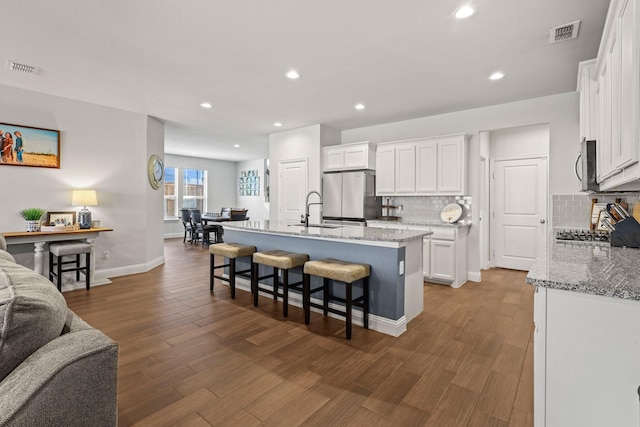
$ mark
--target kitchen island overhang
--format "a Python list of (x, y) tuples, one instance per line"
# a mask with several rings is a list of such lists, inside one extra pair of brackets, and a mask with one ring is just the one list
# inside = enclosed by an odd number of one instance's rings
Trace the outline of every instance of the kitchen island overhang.
[[(393, 336), (398, 336), (406, 331), (408, 322), (421, 313), (423, 308), (422, 238), (431, 232), (342, 226), (330, 228), (316, 227), (311, 226), (306, 228), (296, 224), (268, 221), (244, 221), (224, 224), (225, 241), (256, 246), (258, 251), (278, 249), (292, 252), (308, 254), (311, 260), (326, 258), (332, 258), (355, 263), (365, 263), (371, 265), (369, 313), (369, 328)], [(290, 305), (302, 306), (301, 295), (293, 291), (289, 298)], [(236, 287), (250, 292), (250, 282), (239, 278)], [(362, 325), (361, 311), (354, 311), (354, 324)], [(238, 268), (248, 268), (249, 259), (238, 259)], [(301, 279), (301, 272), (292, 270), (292, 281)], [(319, 285), (322, 279), (312, 276), (312, 286)], [(267, 267), (261, 266), (260, 276), (270, 272)], [(333, 291), (340, 296), (341, 286)]]

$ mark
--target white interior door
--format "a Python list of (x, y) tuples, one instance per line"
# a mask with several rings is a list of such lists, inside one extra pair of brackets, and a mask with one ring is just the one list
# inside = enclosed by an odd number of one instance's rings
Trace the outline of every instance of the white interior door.
[(528, 271), (534, 261), (546, 253), (547, 231), (547, 163), (546, 158), (533, 158), (531, 159), (496, 160), (493, 165), (494, 190), (493, 195), (494, 207), (492, 216), (493, 246), (495, 266)]
[(305, 205), (305, 198), (307, 193), (308, 181), (308, 159), (298, 159), (294, 160), (279, 161), (279, 184), (280, 220), (299, 222), (301, 217), (304, 213)]

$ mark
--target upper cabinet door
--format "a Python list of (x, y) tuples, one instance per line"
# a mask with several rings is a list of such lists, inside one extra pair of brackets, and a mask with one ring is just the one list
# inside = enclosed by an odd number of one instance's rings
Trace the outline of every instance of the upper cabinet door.
[(619, 46), (620, 82), (619, 86), (620, 102), (620, 127), (619, 136), (620, 142), (615, 163), (617, 167), (624, 168), (638, 161), (639, 144), (634, 142), (634, 129), (638, 128), (634, 114), (638, 109), (637, 101), (640, 95), (639, 78), (634, 72), (634, 43), (637, 50), (637, 42), (634, 38), (634, 28), (636, 17), (636, 8), (635, 1), (627, 0), (624, 5), (619, 20)]
[(465, 188), (466, 165), (464, 148), (465, 142), (465, 138), (452, 138), (447, 140), (443, 140), (438, 143), (438, 190), (440, 193), (453, 194), (464, 194)]
[(400, 194), (412, 193), (416, 193), (416, 167), (415, 144), (407, 144), (405, 145), (400, 145), (396, 147), (396, 192)]
[(341, 170), (345, 167), (344, 149), (339, 146), (333, 146), (329, 147), (323, 147), (323, 162), (325, 171), (337, 170)]
[(436, 137), (385, 143), (379, 144), (377, 151), (377, 195), (464, 195), (466, 188), (466, 155), (467, 137), (464, 133), (440, 137)]
[(396, 176), (395, 167), (396, 163), (395, 159), (396, 151), (394, 146), (386, 146), (382, 147), (378, 147), (376, 155), (376, 195), (394, 195), (396, 190), (395, 185), (395, 174)]
[(435, 193), (438, 191), (437, 182), (437, 164), (438, 160), (437, 155), (437, 142), (429, 141), (431, 142), (416, 143), (416, 158), (417, 162), (416, 169), (416, 192), (421, 193)]
[(368, 142), (363, 142), (359, 143), (354, 143), (323, 147), (323, 171), (354, 170), (366, 170), (375, 168), (375, 151), (374, 146)]

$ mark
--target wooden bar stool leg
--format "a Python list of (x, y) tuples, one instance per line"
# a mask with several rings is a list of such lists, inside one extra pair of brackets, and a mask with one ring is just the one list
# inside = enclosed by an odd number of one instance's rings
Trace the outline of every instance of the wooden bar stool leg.
[(257, 263), (252, 262), (251, 269), (252, 269), (251, 278), (251, 288), (253, 295), (253, 304), (256, 308), (258, 305), (258, 281), (259, 267)]
[[(75, 266), (77, 269), (80, 268), (80, 254), (77, 254), (76, 257), (76, 266)], [(80, 279), (80, 270), (76, 270), (76, 281), (79, 281)]]
[(323, 278), (323, 313), (326, 317), (328, 314), (329, 300), (330, 296), (329, 291), (329, 279), (327, 278)]
[(235, 289), (236, 281), (235, 283), (236, 273), (236, 260), (235, 258), (231, 258), (229, 264), (229, 271), (230, 273), (229, 282), (231, 290), (231, 295), (232, 299), (235, 299)]
[(57, 286), (59, 291), (61, 291), (61, 285), (62, 265), (62, 256), (59, 256), (57, 260), (57, 282), (58, 280)]
[(90, 274), (91, 268), (90, 253), (86, 253), (85, 266), (86, 290), (90, 290)]
[(369, 303), (369, 277), (365, 277), (363, 280), (363, 298), (364, 296), (363, 305), (363, 320), (364, 328), (368, 330), (368, 325)]
[(49, 252), (49, 280), (53, 282), (53, 253)]
[(283, 308), (283, 315), (284, 317), (288, 317), (288, 297), (289, 275), (289, 271), (288, 269), (284, 269), (282, 274), (283, 274)]
[(215, 255), (211, 253), (210, 258), (210, 292), (213, 292), (214, 286), (214, 266), (215, 264), (214, 259)]
[(310, 275), (305, 273), (303, 276), (303, 307), (305, 319), (305, 324), (310, 324)]
[(274, 267), (273, 268), (273, 297), (274, 301), (277, 301), (279, 280), (278, 277), (279, 277), (278, 272), (278, 268)]
[(350, 340), (352, 333), (352, 283), (346, 283), (346, 338)]

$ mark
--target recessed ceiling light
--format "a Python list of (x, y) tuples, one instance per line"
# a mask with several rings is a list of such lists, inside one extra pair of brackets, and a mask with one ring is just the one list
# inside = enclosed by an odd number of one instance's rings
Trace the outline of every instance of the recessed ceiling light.
[(476, 10), (473, 6), (466, 5), (459, 8), (454, 12), (454, 16), (458, 19), (464, 19), (469, 17), (475, 14)]
[(294, 79), (298, 79), (300, 76), (300, 74), (295, 70), (290, 70), (284, 75), (288, 78), (294, 80)]
[(495, 72), (489, 76), (489, 79), (492, 80), (499, 80), (505, 77), (505, 75), (503, 72), (497, 71), (499, 72)]
[(361, 103), (359, 103), (355, 105), (354, 108), (358, 110), (362, 110), (365, 109), (365, 105)]
[(236, 148), (239, 148), (241, 146), (238, 144), (234, 144), (235, 149)]
[(283, 124), (279, 122), (275, 122), (274, 125), (276, 127), (281, 127)]
[(204, 102), (199, 105), (203, 108), (207, 108), (206, 109), (212, 108), (212, 104), (211, 104), (207, 102)]

